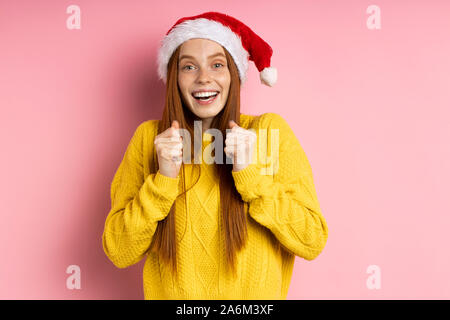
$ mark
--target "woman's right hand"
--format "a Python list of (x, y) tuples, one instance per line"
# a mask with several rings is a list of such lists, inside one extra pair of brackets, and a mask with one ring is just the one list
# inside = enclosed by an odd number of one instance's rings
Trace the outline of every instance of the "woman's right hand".
[(156, 150), (158, 158), (159, 169), (160, 173), (168, 177), (175, 178), (178, 176), (181, 167), (182, 161), (182, 149), (183, 145), (182, 138), (179, 132), (179, 124), (177, 120), (173, 120), (171, 127), (155, 137), (154, 143)]

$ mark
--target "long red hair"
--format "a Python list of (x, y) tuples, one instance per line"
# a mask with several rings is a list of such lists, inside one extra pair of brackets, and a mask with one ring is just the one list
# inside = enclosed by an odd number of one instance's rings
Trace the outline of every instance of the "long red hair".
[[(244, 246), (247, 239), (247, 220), (244, 204), (235, 186), (231, 172), (234, 165), (226, 163), (225, 154), (223, 151), (223, 162), (214, 164), (219, 176), (220, 198), (223, 226), (227, 264), (236, 275), (236, 253)], [(194, 120), (201, 120), (184, 105), (178, 86), (178, 61), (180, 50), (180, 45), (169, 60), (168, 67), (165, 106), (158, 130), (158, 135), (169, 128), (173, 120), (177, 120), (181, 128), (188, 130), (191, 137), (194, 137)], [(177, 248), (175, 226), (175, 220), (176, 200), (165, 219), (159, 222), (151, 244), (147, 252), (151, 250), (159, 254), (161, 260), (171, 268), (175, 276), (178, 276), (177, 263)], [(228, 98), (224, 108), (216, 115), (211, 124), (210, 128), (216, 128), (222, 132), (222, 137), (226, 137), (226, 131), (229, 121), (233, 120), (240, 126), (240, 80), (238, 70), (229, 52), (224, 48), (231, 79)], [(181, 167), (183, 185), (183, 192), (178, 197), (184, 196), (187, 212), (189, 209), (186, 202), (186, 187), (184, 178), (185, 174), (184, 162)], [(191, 139), (191, 163), (197, 168), (199, 173), (196, 184), (201, 174), (201, 165), (193, 162), (193, 139)], [(156, 173), (159, 168), (156, 159), (154, 169)]]

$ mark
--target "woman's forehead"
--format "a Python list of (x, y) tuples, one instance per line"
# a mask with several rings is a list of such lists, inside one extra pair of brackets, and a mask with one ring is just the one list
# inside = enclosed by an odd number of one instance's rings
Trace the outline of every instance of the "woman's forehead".
[(208, 57), (213, 54), (220, 53), (224, 54), (223, 47), (218, 43), (212, 40), (200, 38), (193, 38), (195, 39), (190, 39), (184, 42), (181, 47), (180, 52), (180, 60), (183, 55), (195, 55), (202, 56), (204, 55)]

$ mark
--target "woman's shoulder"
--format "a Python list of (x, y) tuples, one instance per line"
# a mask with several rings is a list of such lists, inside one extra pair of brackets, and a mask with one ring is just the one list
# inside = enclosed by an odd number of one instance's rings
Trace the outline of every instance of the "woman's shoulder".
[(138, 148), (142, 150), (143, 146), (143, 143), (157, 134), (158, 124), (159, 120), (145, 120), (138, 124), (138, 125), (134, 131), (130, 142), (131, 144), (134, 148)]
[(259, 115), (241, 114), (240, 120), (241, 122), (241, 127), (248, 129), (252, 128), (256, 130), (256, 129), (261, 128), (276, 128), (281, 129), (289, 126), (288, 124), (282, 116), (276, 113), (271, 112), (267, 112)]
[(161, 120), (155, 119), (149, 119), (147, 120), (143, 120), (145, 121), (141, 122), (139, 126), (143, 126), (143, 127), (152, 129), (156, 127), (157, 128), (160, 121)]
[(158, 127), (159, 121), (161, 120), (153, 119), (149, 119), (140, 123), (136, 129), (136, 133), (140, 134), (141, 135), (146, 135), (151, 134), (156, 135)]

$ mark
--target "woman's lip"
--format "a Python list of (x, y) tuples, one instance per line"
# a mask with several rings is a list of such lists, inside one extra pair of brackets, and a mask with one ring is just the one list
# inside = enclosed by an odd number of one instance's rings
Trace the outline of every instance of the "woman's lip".
[(190, 94), (195, 98), (194, 95), (195, 93), (204, 92), (213, 92), (220, 93), (219, 91), (213, 90), (202, 90), (198, 91), (195, 91)]
[(213, 99), (206, 101), (201, 100), (197, 99), (194, 98), (194, 99), (198, 104), (203, 105), (207, 105), (212, 103), (216, 100), (220, 93), (218, 93)]

